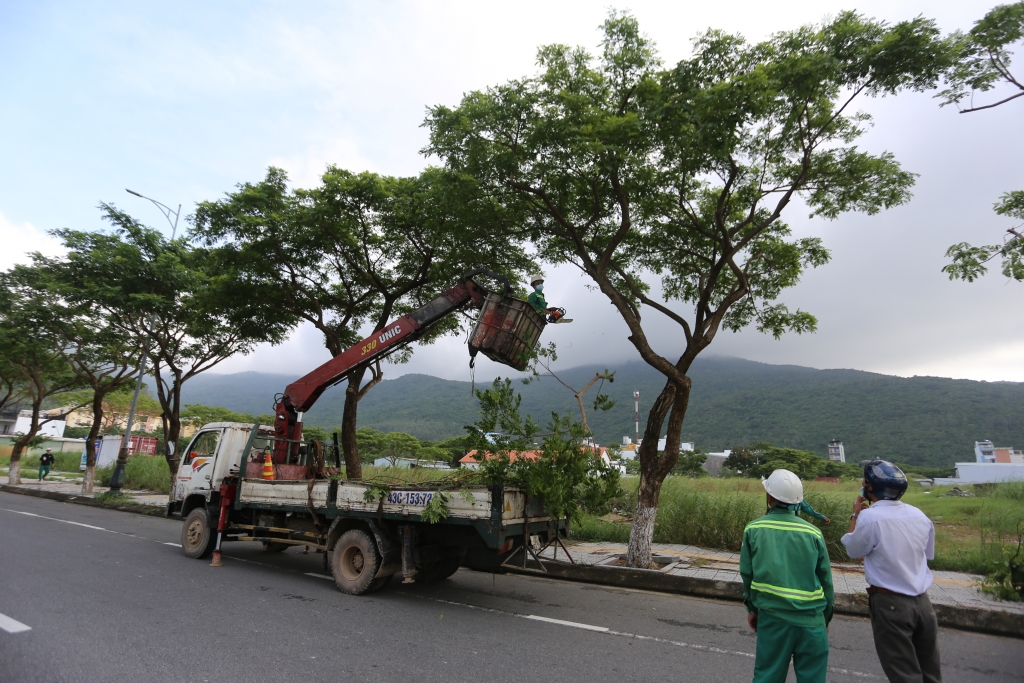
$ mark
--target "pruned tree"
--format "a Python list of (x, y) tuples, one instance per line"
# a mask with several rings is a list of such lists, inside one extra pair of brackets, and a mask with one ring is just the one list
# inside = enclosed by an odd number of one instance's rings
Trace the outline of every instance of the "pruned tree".
[[(325, 348), (335, 357), (366, 335), (367, 329), (378, 332), (397, 316), (417, 308), (470, 269), (480, 265), (513, 276), (531, 266), (522, 249), (509, 238), (516, 230), (503, 215), (503, 207), (477, 192), (473, 182), (431, 168), (415, 178), (387, 177), (369, 173), (355, 174), (330, 166), (315, 189), (289, 191), (285, 172), (271, 167), (262, 183), (240, 185), (238, 191), (217, 202), (200, 203), (195, 216), (193, 233), (212, 246), (231, 274), (222, 279), (233, 295), (261, 301), (268, 313), (310, 323), (323, 334)], [(348, 377), (342, 423), (341, 440), (348, 478), (362, 477), (356, 434), (358, 402), (383, 378), (380, 362), (357, 367)], [(419, 343), (429, 343), (460, 325), (454, 316), (436, 325)], [(410, 358), (411, 346), (388, 359), (400, 363)]]
[(64, 285), (69, 302), (90, 306), (109, 321), (113, 329), (142, 340), (150, 360), (157, 398), (161, 405), (165, 454), (173, 480), (177, 470), (176, 444), (181, 432), (181, 390), (184, 383), (233, 355), (249, 353), (257, 343), (281, 341), (289, 326), (287, 321), (263, 316), (264, 310), (251, 300), (220, 296), (214, 283), (220, 275), (217, 262), (207, 250), (192, 246), (186, 239), (167, 240), (160, 232), (147, 227), (111, 205), (101, 204), (104, 219), (113, 224), (112, 232), (89, 232), (66, 229), (54, 231), (69, 252), (50, 264)]
[[(891, 25), (846, 12), (824, 23), (774, 35), (763, 43), (749, 44), (740, 37), (712, 30), (695, 39), (693, 56), (663, 70), (653, 45), (630, 15), (612, 12), (605, 23), (601, 57), (559, 44), (538, 49), (539, 74), (465, 95), (458, 107), (434, 106), (425, 121), (431, 136), (426, 152), (438, 156), (450, 171), (474, 177), (485, 191), (522, 215), (541, 260), (573, 265), (588, 276), (625, 322), (631, 342), (643, 360), (665, 376), (666, 384), (650, 410), (639, 455), (641, 478), (628, 555), (630, 566), (648, 566), (660, 486), (679, 458), (680, 435), (690, 396), (689, 367), (723, 328), (734, 332), (751, 325), (774, 336), (815, 330), (815, 317), (777, 302), (783, 291), (796, 284), (805, 269), (825, 264), (830, 256), (819, 238), (793, 238), (781, 215), (799, 199), (816, 216), (832, 220), (847, 210), (872, 214), (907, 201), (914, 178), (889, 153), (871, 154), (854, 146), (870, 117), (853, 109), (858, 98), (931, 88), (949, 62), (952, 50), (931, 21), (920, 18)], [(651, 325), (676, 327), (678, 344), (655, 350), (648, 336)], [(667, 442), (661, 455), (656, 446), (667, 420)], [(690, 307), (690, 313), (677, 311), (674, 303)]]
[[(1013, 52), (1008, 48), (1024, 39), (1024, 1), (992, 8), (966, 35), (954, 34), (960, 56), (945, 78), (948, 88), (937, 95), (943, 100), (940, 106), (955, 105), (962, 114), (994, 108), (1024, 96), (1024, 82), (1013, 74), (1011, 68)], [(994, 206), (995, 214), (1018, 220), (1023, 223), (1007, 228), (1002, 244), (976, 246), (963, 242), (951, 246), (945, 254), (952, 261), (942, 269), (952, 279), (960, 279), (972, 282), (987, 272), (987, 263), (998, 256), (1002, 262), (1001, 273), (1008, 278), (1024, 282), (1024, 190), (1015, 190), (1003, 194)], [(1002, 86), (1010, 95), (982, 104), (974, 104), (975, 92), (990, 92)]]

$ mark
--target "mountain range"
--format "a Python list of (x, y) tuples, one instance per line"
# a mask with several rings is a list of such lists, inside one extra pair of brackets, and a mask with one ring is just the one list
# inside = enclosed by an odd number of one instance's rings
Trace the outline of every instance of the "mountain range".
[[(821, 370), (789, 365), (773, 365), (736, 358), (710, 357), (699, 359), (691, 369), (692, 391), (682, 437), (707, 453), (759, 441), (807, 450), (824, 456), (829, 439), (842, 440), (849, 463), (868, 458), (881, 458), (925, 466), (949, 466), (955, 461), (974, 460), (973, 441), (991, 438), (998, 445), (1024, 447), (1024, 383), (985, 382), (931, 377), (904, 378), (855, 370)], [(477, 401), (471, 394), (471, 383), (418, 374), (382, 380), (360, 403), (359, 425), (380, 430), (407, 432), (427, 441), (465, 433), (463, 427), (477, 420)], [(599, 443), (622, 443), (622, 436), (634, 436), (633, 390), (640, 391), (641, 434), (648, 409), (665, 383), (661, 375), (640, 361), (607, 368), (615, 372), (614, 383), (605, 382), (599, 389), (616, 401), (612, 410), (595, 412), (589, 406), (598, 392), (597, 384), (585, 396), (589, 423)], [(183, 388), (183, 402), (219, 406), (255, 415), (273, 412), (273, 396), (296, 378), (254, 371), (226, 375), (204, 374), (192, 379)], [(544, 425), (552, 411), (579, 414), (573, 392), (554, 379), (544, 377), (528, 385), (515, 384), (522, 395), (522, 410)], [(345, 384), (327, 390), (305, 419), (310, 424), (331, 429), (341, 423)], [(579, 390), (604, 366), (582, 366), (555, 372), (564, 383)]]

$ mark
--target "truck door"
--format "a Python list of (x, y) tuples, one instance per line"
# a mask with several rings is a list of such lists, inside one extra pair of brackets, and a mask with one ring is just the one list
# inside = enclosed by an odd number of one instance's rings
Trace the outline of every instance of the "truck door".
[(179, 466), (175, 484), (173, 501), (183, 500), (193, 493), (197, 493), (207, 497), (211, 489), (211, 480), (216, 460), (218, 449), (222, 440), (222, 429), (202, 430), (196, 434), (186, 450)]

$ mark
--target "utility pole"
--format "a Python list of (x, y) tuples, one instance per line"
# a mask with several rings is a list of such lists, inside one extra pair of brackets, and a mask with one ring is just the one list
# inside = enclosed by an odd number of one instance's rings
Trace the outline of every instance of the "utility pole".
[(634, 399), (635, 407), (635, 442), (638, 446), (640, 442), (639, 431), (639, 391), (634, 391), (633, 395)]
[[(125, 472), (134, 421), (147, 361), (150, 339), (146, 334), (139, 363), (139, 372), (136, 386), (130, 408), (127, 424), (116, 464), (109, 483), (110, 492), (119, 492), (124, 486), (126, 477)], [(130, 189), (125, 189), (128, 193), (150, 201), (164, 214), (172, 228), (172, 242), (176, 235), (176, 230), (181, 208), (180, 204), (176, 212), (165, 205)], [(155, 324), (155, 312), (151, 318), (151, 329)], [(173, 449), (173, 445), (168, 444), (164, 447)], [(171, 215), (175, 217), (171, 222)]]

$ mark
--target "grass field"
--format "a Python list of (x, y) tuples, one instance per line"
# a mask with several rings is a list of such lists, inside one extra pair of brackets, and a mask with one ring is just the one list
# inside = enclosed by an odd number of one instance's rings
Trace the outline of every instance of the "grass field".
[[(999, 485), (985, 495), (966, 498), (940, 496), (951, 487), (925, 489), (915, 484), (904, 497), (903, 501), (919, 507), (936, 525), (936, 558), (930, 565), (935, 569), (985, 573), (987, 563), (1000, 557), (1002, 547), (1015, 537), (1017, 525), (1024, 520), (1024, 482)], [(655, 542), (685, 544), (739, 551), (744, 526), (751, 520), (764, 514), (765, 496), (759, 481), (750, 479), (692, 479), (670, 476), (662, 489), (654, 538)], [(823, 530), (832, 560), (849, 560), (839, 539), (847, 531), (852, 505), (860, 490), (859, 482), (832, 483), (807, 482), (806, 497), (815, 509), (833, 519), (830, 525), (811, 520)], [(599, 516), (591, 514), (572, 530), (572, 536), (580, 540), (627, 542), (629, 535), (629, 522), (614, 521), (615, 515)], [(615, 510), (628, 515), (635, 507), (638, 478), (625, 476), (622, 481), (623, 495), (612, 503)]]

